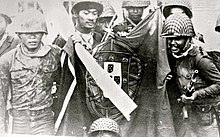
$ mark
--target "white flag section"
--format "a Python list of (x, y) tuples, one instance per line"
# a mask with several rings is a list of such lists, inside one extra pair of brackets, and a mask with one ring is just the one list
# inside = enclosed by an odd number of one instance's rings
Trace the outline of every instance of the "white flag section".
[(122, 87), (122, 80), (121, 67), (121, 63), (117, 62), (104, 62), (104, 69), (107, 73), (108, 71), (109, 76), (121, 87)]
[(125, 117), (129, 122), (130, 118), (130, 113), (135, 110), (137, 106), (133, 101), (120, 87), (116, 82), (111, 79), (109, 75), (96, 61), (92, 56), (81, 44), (77, 43), (76, 42), (75, 49), (78, 56), (85, 66), (86, 68), (103, 92), (104, 96), (110, 100)]

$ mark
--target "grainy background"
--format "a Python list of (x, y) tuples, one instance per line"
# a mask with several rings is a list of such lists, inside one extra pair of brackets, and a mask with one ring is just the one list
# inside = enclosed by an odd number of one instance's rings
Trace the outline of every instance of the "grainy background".
[[(191, 1), (193, 8), (193, 18), (192, 18), (196, 32), (202, 33), (204, 35), (204, 39), (206, 43), (205, 49), (210, 50), (217, 49), (215, 50), (220, 50), (220, 33), (215, 32), (214, 29), (218, 15), (220, 15), (220, 0), (191, 0)], [(68, 37), (71, 33), (71, 21), (66, 18), (70, 18), (66, 12), (62, 4), (64, 0), (39, 0), (40, 5), (45, 12), (48, 22), (49, 34), (45, 39), (45, 41), (50, 42), (55, 37), (58, 32), (62, 34), (64, 37)], [(14, 21), (16, 17), (18, 8), (17, 4), (19, 0), (0, 0), (0, 2), (5, 4), (1, 10), (3, 10), (11, 16), (13, 20)], [(115, 9), (118, 15), (118, 20), (117, 18), (116, 23), (121, 22), (123, 18), (122, 17), (122, 10), (121, 6), (122, 0), (109, 0), (109, 1)], [(8, 30), (10, 33), (14, 33), (16, 26), (14, 22), (13, 24), (9, 26)], [(156, 0), (151, 0), (152, 5), (156, 3)], [(163, 2), (166, 0), (160, 0)]]

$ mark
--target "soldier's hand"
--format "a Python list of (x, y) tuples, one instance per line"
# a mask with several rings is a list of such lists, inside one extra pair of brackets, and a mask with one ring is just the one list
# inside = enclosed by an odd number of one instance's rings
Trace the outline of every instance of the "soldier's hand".
[(187, 97), (184, 93), (181, 97), (181, 99), (183, 103), (190, 104), (197, 98), (197, 93), (195, 92), (191, 95), (193, 96)]
[(83, 42), (82, 41), (82, 36), (81, 38), (80, 34), (74, 33), (71, 37), (74, 44), (79, 43)]

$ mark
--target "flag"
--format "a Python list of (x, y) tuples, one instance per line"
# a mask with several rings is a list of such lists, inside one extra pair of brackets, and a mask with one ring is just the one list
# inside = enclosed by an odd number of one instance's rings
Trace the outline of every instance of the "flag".
[[(166, 50), (166, 45), (165, 40), (160, 37), (161, 32), (162, 28), (162, 14), (159, 7), (154, 10), (154, 11), (150, 13), (135, 27), (133, 29), (126, 37), (127, 41), (129, 41), (134, 49), (136, 50), (138, 55), (144, 62), (150, 60), (150, 62), (156, 61), (155, 74), (153, 77), (157, 77), (153, 86), (148, 84), (150, 78), (149, 74), (152, 74), (151, 71), (154, 72), (152, 69), (147, 69), (145, 74), (143, 77), (143, 83), (140, 87), (141, 96), (145, 96), (145, 102), (142, 101), (141, 103), (144, 104), (143, 109), (146, 109), (145, 114), (149, 116), (144, 120), (149, 121), (147, 125), (142, 123), (142, 127), (144, 124), (146, 132), (144, 136), (167, 137), (176, 137), (175, 133), (174, 128), (172, 116), (168, 95), (166, 89), (166, 76), (170, 71)], [(151, 64), (145, 63), (146, 66), (153, 65)], [(139, 123), (135, 126), (132, 127), (134, 128), (138, 127)], [(141, 106), (138, 102), (139, 108)]]

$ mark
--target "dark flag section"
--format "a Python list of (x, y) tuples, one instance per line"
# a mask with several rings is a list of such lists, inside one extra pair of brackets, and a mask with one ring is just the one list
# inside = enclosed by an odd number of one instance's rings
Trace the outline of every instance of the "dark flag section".
[[(147, 17), (143, 19), (141, 23), (133, 29), (133, 31), (129, 33), (125, 40), (130, 43), (131, 47), (137, 54), (140, 58), (142, 62), (142, 80), (136, 97), (134, 101), (138, 106), (131, 114), (130, 121), (128, 121), (124, 118), (119, 121), (121, 132), (122, 137), (175, 137), (173, 121), (169, 101), (166, 89), (166, 76), (170, 71), (166, 51), (166, 46), (164, 41), (160, 36), (162, 24), (162, 16), (160, 8), (158, 8), (151, 12)], [(82, 85), (76, 85), (76, 88), (69, 103), (64, 117), (59, 130), (58, 131), (58, 135), (65, 135), (82, 136), (83, 132), (83, 127), (89, 127), (96, 118), (91, 115), (87, 107), (86, 102), (85, 85), (83, 80), (76, 78), (78, 80), (77, 83)], [(64, 79), (64, 83), (69, 85), (74, 78)], [(71, 75), (67, 67), (62, 76), (66, 76)], [(78, 69), (76, 66), (76, 77), (82, 77), (82, 75), (78, 74), (77, 70), (84, 67), (81, 65)], [(82, 63), (77, 56), (74, 64), (83, 64)], [(65, 96), (66, 93), (61, 92), (59, 96)], [(62, 104), (62, 100), (58, 98), (57, 102)], [(63, 85), (62, 86), (64, 90), (68, 88), (67, 86)], [(64, 65), (66, 61), (65, 59)]]
[(165, 41), (160, 36), (162, 28), (162, 13), (159, 7), (152, 12), (147, 15), (127, 36), (125, 40), (129, 41), (133, 49), (137, 52), (138, 56), (142, 59), (143, 63), (143, 67), (142, 82), (140, 86), (139, 93), (139, 97), (135, 100), (138, 106), (134, 113), (131, 122), (119, 123), (121, 124), (123, 136), (135, 137), (139, 136), (140, 137), (144, 136), (155, 137), (176, 137), (175, 133), (168, 95), (166, 89), (166, 76), (170, 71), (169, 65), (167, 57)]

